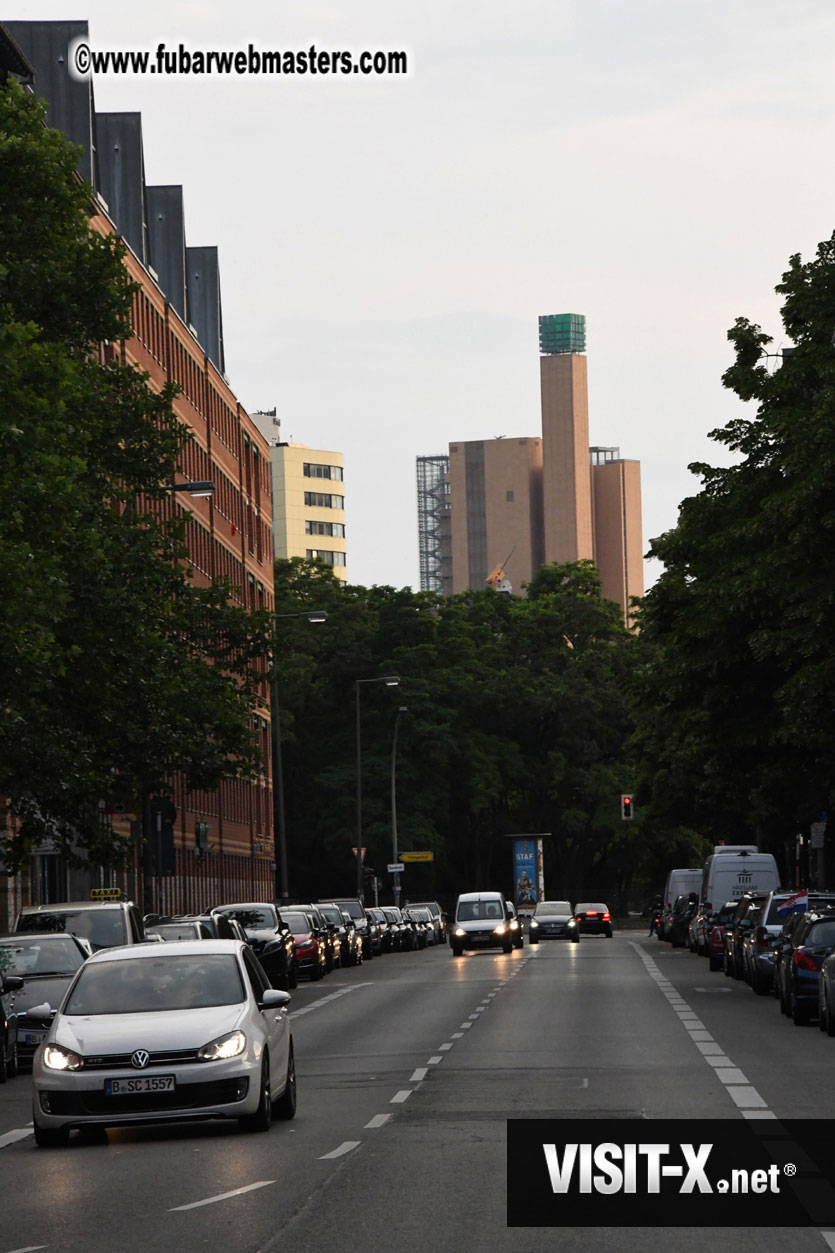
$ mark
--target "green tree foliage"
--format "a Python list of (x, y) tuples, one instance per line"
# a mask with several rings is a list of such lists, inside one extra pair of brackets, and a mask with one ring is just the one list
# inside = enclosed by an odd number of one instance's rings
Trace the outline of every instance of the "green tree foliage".
[(702, 480), (702, 491), (682, 503), (677, 527), (653, 541), (651, 553), (665, 563), (664, 573), (645, 599), (641, 617), (643, 657), (638, 695), (638, 744), (652, 820), (695, 824), (712, 837), (756, 836), (777, 846), (783, 836), (816, 817), (832, 801), (835, 714), (835, 410), (835, 237), (821, 244), (813, 261), (793, 256), (777, 290), (784, 299), (781, 319), (793, 349), (782, 352), (777, 369), (769, 335), (744, 318), (727, 333), (737, 357), (722, 379), (727, 387), (756, 407), (711, 435), (735, 455), (731, 466), (691, 465)]
[(356, 844), (355, 680), (397, 673), (402, 681), (398, 689), (370, 683), (362, 686), (363, 835), (368, 861), (389, 888), (385, 867), (391, 858), (390, 768), (394, 718), (402, 705), (396, 756), (399, 849), (434, 852), (433, 865), (408, 868), (404, 890), (413, 897), (426, 892), (450, 895), (471, 886), (512, 886), (509, 834), (552, 832), (546, 844), (546, 873), (552, 890), (565, 894), (624, 889), (633, 872), (638, 823), (622, 823), (618, 796), (632, 783), (623, 748), (632, 730), (629, 703), (634, 637), (624, 629), (618, 608), (601, 597), (598, 576), (589, 563), (545, 568), (532, 584), (526, 600), (486, 590), (446, 598), (401, 588), (341, 586), (327, 568), (296, 560), (276, 564), (276, 596), (279, 613), (316, 608), (327, 610), (328, 623), (314, 627), (302, 620), (280, 620), (278, 649), (291, 889), (301, 896), (351, 890), (356, 878), (350, 848)]
[(90, 189), (76, 177), (77, 151), (43, 122), (43, 106), (11, 83), (0, 89), (0, 497), (0, 796), (10, 799), (22, 828), (3, 850), (7, 870), (22, 864), (33, 841), (50, 838), (72, 858), (97, 862), (118, 860), (124, 850), (114, 847), (96, 816), (101, 801), (136, 809), (145, 795), (164, 790), (172, 773), (183, 771), (194, 788), (213, 788), (225, 777), (252, 770), (257, 763), (251, 727), (253, 658), (264, 651), (264, 621), (230, 605), (227, 587), (199, 588), (189, 578), (182, 516), (164, 524), (134, 501), (173, 481), (188, 432), (171, 410), (172, 388), (155, 395), (139, 372), (125, 365), (100, 365), (98, 344), (129, 336), (130, 286), (121, 260), (122, 244), (89, 231)]

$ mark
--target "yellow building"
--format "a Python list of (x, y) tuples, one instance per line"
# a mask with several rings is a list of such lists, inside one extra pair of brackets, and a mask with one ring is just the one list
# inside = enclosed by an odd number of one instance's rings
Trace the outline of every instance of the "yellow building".
[(308, 448), (304, 444), (280, 442), (270, 448), (274, 512), (274, 552), (276, 558), (302, 557), (312, 560), (317, 559), (333, 567), (334, 575), (343, 581), (347, 579), (344, 481), (343, 477), (344, 459), (342, 453)]

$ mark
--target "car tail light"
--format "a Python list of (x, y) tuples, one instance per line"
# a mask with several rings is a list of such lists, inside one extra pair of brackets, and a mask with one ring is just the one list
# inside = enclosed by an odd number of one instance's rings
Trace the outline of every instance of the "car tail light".
[(589, 918), (598, 916), (598, 911), (588, 910), (585, 913), (585, 917)]
[(819, 965), (813, 956), (801, 949), (795, 952), (793, 960), (796, 967), (807, 970), (819, 970)]
[(758, 947), (768, 947), (769, 937), (768, 932), (764, 926), (758, 926), (755, 933), (755, 941)]
[(602, 920), (605, 921), (610, 921), (610, 913), (606, 912), (602, 914)]

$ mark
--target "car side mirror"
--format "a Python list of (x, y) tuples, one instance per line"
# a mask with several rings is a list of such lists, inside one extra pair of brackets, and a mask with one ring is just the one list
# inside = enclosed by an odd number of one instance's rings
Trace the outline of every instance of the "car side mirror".
[(260, 1008), (265, 1010), (285, 1008), (291, 1001), (291, 996), (285, 991), (270, 988), (265, 990), (262, 995), (260, 1002)]
[(2, 980), (1, 988), (3, 993), (15, 992), (21, 990), (24, 985), (24, 979), (18, 976), (0, 976)]
[(26, 1011), (28, 1016), (32, 1018), (42, 1018), (54, 1016), (55, 1012), (48, 1001), (39, 1005), (31, 1007)]

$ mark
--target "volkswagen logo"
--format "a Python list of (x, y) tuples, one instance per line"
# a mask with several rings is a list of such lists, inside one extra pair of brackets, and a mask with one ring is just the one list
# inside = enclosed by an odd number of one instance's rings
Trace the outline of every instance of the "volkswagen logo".
[(146, 1067), (148, 1064), (150, 1059), (150, 1055), (145, 1049), (138, 1049), (131, 1055), (131, 1063), (134, 1068), (140, 1069)]

